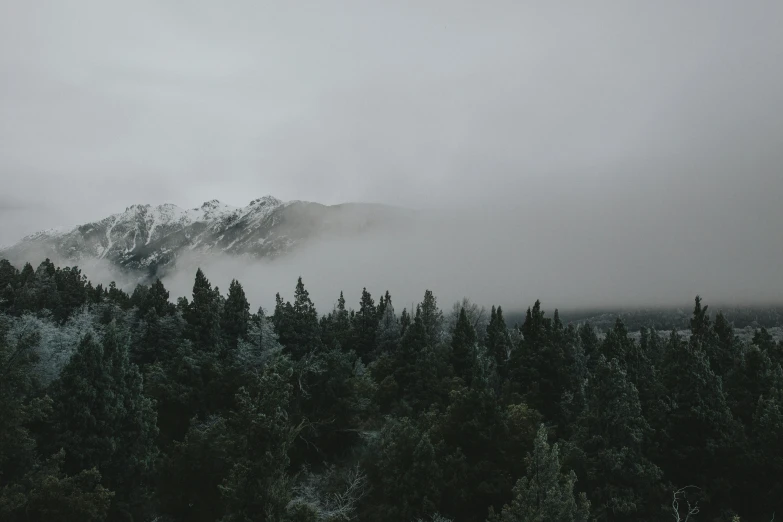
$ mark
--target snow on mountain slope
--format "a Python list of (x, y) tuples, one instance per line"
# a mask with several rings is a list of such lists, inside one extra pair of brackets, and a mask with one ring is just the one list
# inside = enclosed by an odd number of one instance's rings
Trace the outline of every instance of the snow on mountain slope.
[(395, 208), (369, 204), (349, 204), (329, 206), (303, 201), (283, 202), (270, 195), (251, 201), (246, 207), (236, 208), (213, 199), (196, 208), (184, 209), (172, 204), (152, 205), (132, 205), (123, 212), (109, 216), (99, 221), (72, 228), (43, 231), (26, 237), (13, 246), (0, 250), (0, 256), (17, 263), (46, 257), (76, 264), (87, 259), (104, 259), (119, 267), (153, 274), (171, 265), (184, 253), (206, 255), (218, 253), (230, 255), (273, 258), (291, 252), (299, 245), (311, 239), (360, 234), (392, 222), (401, 214)]

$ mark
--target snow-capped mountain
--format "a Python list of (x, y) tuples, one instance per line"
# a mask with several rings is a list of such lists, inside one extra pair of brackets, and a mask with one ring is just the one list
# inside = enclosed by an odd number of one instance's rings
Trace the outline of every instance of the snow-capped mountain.
[(46, 257), (75, 264), (88, 259), (104, 259), (119, 267), (152, 275), (172, 265), (180, 255), (186, 252), (205, 255), (217, 253), (258, 258), (273, 258), (293, 251), (296, 247), (316, 238), (341, 237), (356, 235), (390, 224), (403, 214), (397, 209), (376, 204), (345, 204), (329, 206), (303, 201), (282, 202), (270, 195), (252, 201), (245, 207), (233, 207), (215, 200), (207, 201), (197, 208), (184, 209), (172, 204), (152, 205), (132, 205), (120, 213), (70, 229), (52, 229), (27, 236), (13, 246), (0, 250), (0, 257), (19, 262)]

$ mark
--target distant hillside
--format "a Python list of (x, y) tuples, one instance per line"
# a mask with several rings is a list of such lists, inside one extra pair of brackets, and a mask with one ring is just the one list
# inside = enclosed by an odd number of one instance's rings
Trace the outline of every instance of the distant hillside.
[(89, 259), (104, 259), (119, 268), (148, 275), (160, 274), (175, 263), (177, 258), (186, 253), (198, 256), (216, 253), (257, 258), (273, 258), (293, 252), (297, 247), (315, 239), (357, 236), (394, 223), (403, 216), (401, 210), (383, 205), (369, 204), (343, 204), (330, 206), (304, 201), (283, 202), (271, 196), (266, 196), (250, 202), (246, 207), (236, 208), (214, 200), (206, 202), (198, 208), (184, 209), (172, 204), (158, 205), (132, 205), (123, 212), (70, 229), (54, 229), (37, 233), (24, 238), (13, 246), (0, 250), (0, 257), (16, 263), (52, 258), (63, 264), (80, 264)]

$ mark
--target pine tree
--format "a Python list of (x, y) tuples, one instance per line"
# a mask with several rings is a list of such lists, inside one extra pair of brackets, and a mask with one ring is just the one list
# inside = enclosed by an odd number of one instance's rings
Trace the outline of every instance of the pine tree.
[(284, 520), (291, 497), (292, 486), (288, 475), (289, 451), (301, 428), (290, 424), (287, 408), (291, 395), (291, 385), (285, 380), (288, 373), (285, 361), (280, 361), (266, 369), (256, 382), (249, 387), (240, 389), (237, 395), (237, 408), (226, 420), (231, 466), (219, 489), (226, 510), (221, 522), (244, 522), (250, 520)]
[(408, 313), (406, 308), (404, 308), (400, 319), (401, 335), (404, 336), (407, 329), (410, 326), (411, 322), (410, 314)]
[(370, 361), (370, 354), (374, 351), (375, 345), (375, 336), (378, 325), (378, 314), (373, 300), (370, 293), (364, 287), (360, 302), (360, 307), (354, 318), (353, 325), (355, 333), (355, 339), (354, 348), (365, 363)]
[(690, 320), (690, 326), (693, 337), (701, 343), (707, 343), (712, 340), (714, 332), (713, 332), (709, 315), (707, 313), (708, 306), (702, 306), (700, 296), (696, 296), (693, 314)]
[(236, 349), (239, 340), (247, 337), (249, 328), (250, 318), (250, 306), (240, 282), (232, 279), (229, 289), (229, 293), (222, 311), (221, 324), (221, 328), (226, 338), (229, 349)]
[(169, 293), (160, 279), (156, 278), (156, 280), (150, 287), (147, 297), (147, 301), (146, 305), (149, 310), (153, 310), (155, 314), (161, 317), (171, 315), (175, 312), (175, 307), (169, 300)]
[(372, 519), (384, 522), (395, 522), (424, 516), (435, 512), (440, 495), (443, 480), (442, 473), (438, 465), (434, 447), (427, 433), (423, 433), (408, 417), (397, 419), (390, 419), (383, 428), (379, 436), (372, 444), (371, 451), (372, 459), (369, 465), (369, 473), (372, 481), (376, 486), (373, 491), (374, 503), (378, 506)]
[(391, 299), (387, 292), (385, 301), (384, 312), (379, 322), (376, 334), (376, 339), (379, 353), (383, 354), (395, 352), (402, 336), (402, 332), (400, 324), (397, 319)]
[(220, 330), (220, 318), (221, 314), (220, 307), (219, 292), (215, 291), (200, 268), (197, 271), (192, 294), (193, 299), (188, 307), (186, 318), (189, 328), (189, 336), (197, 350), (219, 353), (222, 348), (222, 338)]
[(537, 299), (533, 307), (527, 309), (526, 317), (521, 329), (526, 344), (531, 345), (536, 345), (544, 342), (548, 335), (551, 321), (543, 316), (546, 315), (541, 310), (541, 303)]
[(61, 451), (41, 463), (34, 463), (19, 481), (0, 489), (0, 518), (5, 522), (49, 522), (55, 520), (59, 522), (100, 522), (106, 519), (114, 493), (101, 486), (101, 473), (96, 469), (84, 470), (73, 476), (66, 475), (61, 469), (65, 454)]
[(494, 358), (496, 367), (500, 376), (504, 378), (507, 374), (508, 359), (511, 349), (511, 342), (505, 320), (503, 316), (502, 307), (497, 307), (497, 310), (493, 305), (490, 315), (490, 321), (487, 327), (486, 344), (489, 353)]
[(13, 288), (18, 284), (19, 272), (7, 259), (0, 259), (0, 288), (4, 288), (10, 285)]
[(708, 354), (710, 360), (711, 368), (728, 383), (731, 374), (735, 369), (739, 361), (741, 348), (732, 326), (721, 311), (715, 317), (714, 330), (716, 339)]
[(490, 522), (580, 522), (587, 521), (589, 517), (590, 503), (583, 494), (578, 497), (573, 493), (577, 478), (573, 471), (567, 474), (561, 472), (558, 443), (550, 447), (547, 440), (547, 431), (542, 423), (538, 431), (533, 451), (528, 457), (527, 462), (528, 471), (526, 477), (520, 479), (514, 488), (514, 498), (511, 504), (504, 506), (502, 512), (496, 515), (490, 510)]
[(26, 330), (12, 342), (8, 334), (11, 324), (5, 316), (0, 315), (0, 470), (0, 487), (5, 486), (10, 480), (22, 476), (26, 470), (32, 467), (36, 457), (35, 452), (36, 442), (28, 427), (32, 421), (45, 419), (50, 412), (51, 400), (35, 398), (33, 373), (32, 369), (36, 359), (35, 348), (40, 341), (41, 332)]
[(308, 353), (315, 352), (321, 348), (321, 328), (315, 307), (309, 297), (309, 293), (305, 288), (301, 277), (299, 276), (295, 292), (295, 299), (293, 305), (288, 302), (284, 303), (278, 293), (273, 321), (280, 343), (286, 352), (296, 360), (301, 358)]
[(783, 432), (783, 369), (778, 365), (773, 374), (772, 381), (767, 393), (759, 398), (755, 410), (751, 432), (753, 442), (751, 451), (752, 467), (746, 481), (748, 494), (747, 505), (753, 511), (752, 516), (761, 516), (771, 512), (779, 512), (783, 504), (783, 455), (780, 450), (780, 437)]
[(595, 328), (588, 322), (586, 322), (579, 327), (578, 332), (581, 342), (583, 348), (588, 361), (597, 359), (600, 344), (598, 338)]
[(428, 341), (432, 345), (436, 344), (442, 340), (444, 318), (442, 312), (438, 307), (436, 299), (431, 290), (426, 290), (423, 301), (420, 305), (421, 314), (421, 318)]
[(462, 308), (452, 336), (452, 341), (451, 362), (456, 375), (460, 377), (468, 384), (470, 384), (474, 362), (476, 355), (476, 333), (469, 321), (464, 308)]
[(387, 290), (383, 296), (379, 300), (379, 302), (376, 308), (378, 318), (379, 322), (384, 315), (387, 304), (390, 303), (391, 299), (390, 292)]
[(116, 492), (114, 511), (130, 509), (144, 496), (143, 485), (153, 466), (157, 453), (155, 438), (157, 434), (156, 415), (152, 401), (144, 395), (141, 375), (136, 366), (129, 362), (128, 347), (115, 323), (111, 323), (105, 332), (102, 344), (87, 334), (55, 384), (56, 444), (66, 450), (65, 471), (72, 474), (99, 466), (107, 486)]
[(544, 318), (544, 313), (540, 309), (540, 302), (536, 301), (534, 308), (527, 310), (526, 319), (521, 328), (524, 337), (518, 349), (514, 350), (509, 361), (509, 379), (514, 387), (526, 397), (526, 403), (543, 414), (545, 418), (556, 419), (560, 413), (560, 402), (568, 388), (570, 378), (566, 358), (566, 345), (552, 334), (551, 320)]
[[(659, 431), (659, 456), (655, 460), (674, 484), (698, 484), (704, 493), (718, 500), (711, 505), (711, 512), (718, 513), (720, 499), (729, 499), (729, 491), (721, 479), (737, 458), (737, 441), (741, 439), (741, 427), (733, 417), (721, 379), (710, 369), (709, 361), (698, 338), (694, 335), (689, 342), (684, 342), (673, 329), (666, 347), (662, 371), (662, 382), (665, 388), (663, 403), (664, 417), (656, 420), (664, 428)], [(701, 512), (707, 513), (705, 505)]]
[(325, 320), (323, 328), (324, 332), (324, 346), (331, 347), (338, 343), (344, 351), (349, 351), (353, 350), (354, 344), (351, 316), (346, 308), (343, 292), (341, 291), (336, 307)]
[(588, 407), (579, 420), (574, 439), (575, 446), (579, 448), (580, 474), (585, 489), (597, 510), (594, 514), (595, 520), (635, 520), (651, 518), (658, 514), (659, 504), (648, 500), (657, 498), (661, 491), (657, 486), (662, 474), (660, 469), (648, 459), (646, 453), (652, 442), (652, 429), (643, 415), (637, 389), (629, 379), (623, 366), (616, 358), (608, 362), (602, 355), (598, 361), (588, 389)]

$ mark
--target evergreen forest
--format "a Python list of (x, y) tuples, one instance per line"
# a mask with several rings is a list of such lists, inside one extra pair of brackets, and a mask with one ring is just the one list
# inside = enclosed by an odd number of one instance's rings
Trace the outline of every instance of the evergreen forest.
[(537, 301), (512, 325), (499, 305), (488, 310), (468, 300), (443, 307), (428, 289), (414, 309), (395, 307), (392, 293), (373, 296), (365, 289), (345, 289), (360, 298), (358, 310), (349, 308), (342, 293), (331, 310), (316, 310), (302, 279), (291, 282), (291, 295), (277, 295), (274, 310), (252, 310), (239, 280), (220, 290), (198, 269), (190, 296), (171, 296), (160, 280), (128, 290), (91, 283), (78, 267), (57, 267), (48, 259), (36, 267), (0, 261), (0, 519), (4, 522), (272, 522), (361, 521), (384, 522), (555, 522), (686, 521), (767, 522), (783, 515), (783, 344), (760, 326), (749, 341), (736, 337), (733, 323), (695, 297), (686, 335), (643, 327), (635, 337), (619, 317), (602, 332), (588, 322), (569, 323)]

